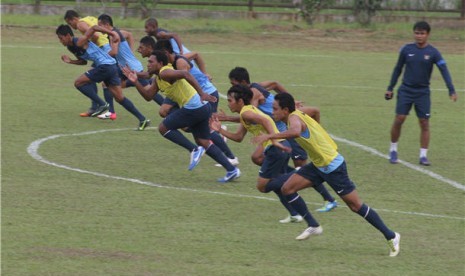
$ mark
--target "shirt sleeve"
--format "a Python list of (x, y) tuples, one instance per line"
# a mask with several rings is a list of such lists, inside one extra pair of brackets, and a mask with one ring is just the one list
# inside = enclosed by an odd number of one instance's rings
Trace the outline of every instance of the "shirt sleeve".
[(398, 79), (402, 72), (403, 67), (405, 63), (405, 55), (404, 53), (405, 45), (400, 49), (399, 54), (399, 56), (396, 64), (392, 73), (390, 83), (387, 89), (387, 91), (393, 91), (394, 88), (398, 80)]
[(438, 68), (439, 69), (447, 87), (449, 91), (449, 95), (451, 95), (455, 93), (455, 89), (453, 83), (452, 84), (452, 79), (447, 67), (446, 62), (439, 51), (436, 51), (436, 55), (435, 63)]

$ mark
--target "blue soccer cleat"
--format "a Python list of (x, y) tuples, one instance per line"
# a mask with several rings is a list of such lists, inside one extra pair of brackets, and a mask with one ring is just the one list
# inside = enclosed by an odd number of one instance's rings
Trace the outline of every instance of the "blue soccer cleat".
[(428, 157), (421, 157), (419, 160), (419, 164), (425, 166), (430, 166), (431, 164), (427, 158)]
[(398, 159), (397, 152), (395, 151), (391, 151), (390, 153), (390, 157), (389, 162), (392, 164), (396, 164), (400, 161)]
[(241, 173), (239, 169), (237, 167), (232, 171), (227, 172), (225, 176), (221, 178), (218, 179), (218, 182), (224, 183), (229, 182), (240, 177)]
[(329, 202), (326, 202), (324, 206), (316, 210), (316, 211), (321, 212), (328, 212), (332, 210), (338, 206), (338, 203), (335, 201), (331, 202), (327, 201)]
[(199, 146), (191, 152), (190, 157), (190, 164), (188, 169), (191, 170), (193, 170), (199, 163), (201, 159), (201, 158), (205, 152), (205, 149), (201, 146)]

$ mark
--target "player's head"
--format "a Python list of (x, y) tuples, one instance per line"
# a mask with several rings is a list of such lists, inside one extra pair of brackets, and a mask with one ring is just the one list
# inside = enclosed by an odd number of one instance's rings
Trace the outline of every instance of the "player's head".
[(145, 21), (145, 32), (150, 36), (155, 36), (157, 32), (158, 28), (158, 21), (154, 18), (150, 18)]
[(156, 50), (154, 50), (151, 54), (148, 60), (148, 63), (147, 68), (149, 73), (154, 74), (158, 74), (161, 68), (166, 65), (168, 64), (168, 58), (164, 51)]
[(162, 40), (158, 40), (155, 44), (155, 46), (154, 50), (158, 50), (165, 51), (169, 54), (173, 54), (174, 52), (172, 46), (172, 45), (169, 40), (165, 39), (160, 39)]
[(155, 40), (151, 37), (149, 36), (145, 36), (140, 39), (139, 46), (137, 50), (141, 55), (143, 57), (150, 57), (151, 53), (155, 50)]
[(68, 10), (65, 12), (64, 19), (68, 25), (70, 25), (73, 29), (77, 29), (77, 25), (79, 21), (80, 17), (78, 13), (74, 10)]
[(248, 86), (238, 84), (240, 85), (234, 85), (228, 90), (227, 94), (228, 106), (232, 112), (236, 112), (239, 113), (244, 105), (250, 105), (251, 100), (253, 96), (253, 93)]
[(246, 68), (240, 67), (236, 67), (230, 71), (229, 75), (230, 83), (233, 85), (241, 84), (246, 85), (250, 84), (250, 79), (249, 74)]
[(287, 117), (290, 113), (294, 112), (296, 108), (295, 105), (295, 101), (292, 95), (288, 93), (280, 93), (276, 95), (275, 96), (273, 104), (273, 119), (276, 121), (286, 121)]
[(63, 45), (66, 46), (70, 45), (71, 41), (74, 36), (73, 32), (70, 26), (62, 24), (58, 26), (56, 30), (56, 34), (58, 37), (58, 38)]
[(106, 27), (113, 27), (113, 22), (112, 17), (106, 14), (103, 14), (98, 17), (98, 22), (99, 26)]
[(430, 33), (431, 29), (430, 25), (425, 21), (418, 21), (420, 22), (416, 22), (413, 27), (413, 31), (426, 31), (426, 33)]

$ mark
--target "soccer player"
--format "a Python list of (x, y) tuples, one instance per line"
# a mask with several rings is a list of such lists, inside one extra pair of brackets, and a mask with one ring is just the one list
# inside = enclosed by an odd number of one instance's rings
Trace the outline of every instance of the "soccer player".
[[(56, 31), (58, 38), (63, 45), (67, 47), (69, 51), (73, 53), (78, 59), (73, 60), (68, 56), (63, 54), (62, 59), (65, 63), (80, 65), (85, 65), (87, 60), (94, 61), (94, 67), (76, 79), (75, 83), (75, 87), (85, 95), (100, 105), (91, 116), (96, 116), (108, 110), (109, 104), (100, 99), (96, 92), (97, 88), (95, 83), (103, 81), (111, 92), (118, 103), (140, 120), (138, 130), (143, 130), (149, 125), (150, 121), (145, 118), (135, 107), (132, 102), (123, 95), (116, 61), (106, 52), (89, 40), (95, 31), (93, 27), (86, 31), (85, 35), (80, 37), (75, 37), (71, 29), (68, 25), (60, 25)], [(114, 32), (109, 32), (114, 41), (120, 40), (118, 34)]]
[[(172, 64), (174, 69), (189, 71), (197, 81), (204, 92), (216, 98), (216, 102), (210, 102), (213, 117), (217, 113), (219, 97), (219, 94), (216, 87), (211, 82), (208, 77), (204, 73), (185, 57), (174, 53), (170, 41), (165, 39), (160, 39), (155, 45), (155, 50), (165, 51), (165, 53), (168, 57), (168, 61)], [(237, 166), (239, 163), (238, 159), (232, 152), (222, 137), (215, 131), (211, 131), (211, 139), (213, 143), (219, 147), (233, 165)], [(162, 117), (166, 117), (172, 108), (178, 108), (174, 102), (165, 98), (165, 102), (160, 111)]]
[[(253, 97), (253, 93), (249, 87), (245, 85), (234, 85), (228, 91), (227, 96), (229, 109), (234, 113), (238, 113), (240, 117), (240, 124), (236, 132), (233, 133), (221, 128), (221, 124), (218, 118), (213, 117), (210, 121), (211, 128), (229, 139), (240, 143), (248, 132), (255, 136), (262, 134), (272, 134), (279, 133), (277, 126), (271, 117), (261, 111), (250, 103)], [(256, 187), (261, 193), (275, 192), (283, 205), (288, 211), (295, 223), (304, 220), (291, 206), (282, 195), (281, 188), (284, 182), (279, 177), (288, 173), (288, 164), (290, 157), (289, 153), (291, 149), (288, 141), (284, 139), (274, 139), (265, 141), (257, 146), (264, 152), (264, 157), (259, 172)]]
[(283, 93), (275, 96), (273, 107), (274, 120), (286, 122), (289, 129), (281, 133), (265, 134), (255, 138), (254, 142), (259, 143), (273, 139), (281, 139), (294, 138), (305, 149), (312, 161), (293, 174), (282, 186), (282, 193), (291, 205), (306, 220), (308, 227), (295, 239), (300, 240), (307, 240), (310, 236), (322, 234), (323, 229), (308, 210), (306, 205), (297, 201), (300, 197), (297, 192), (308, 187), (321, 185), (323, 182), (327, 182), (353, 212), (358, 214), (382, 233), (388, 242), (391, 257), (397, 256), (400, 249), (400, 235), (387, 227), (375, 210), (363, 203), (359, 197), (354, 184), (348, 174), (345, 159), (337, 150), (337, 146), (326, 131), (312, 118), (301, 111), (296, 110), (294, 98), (289, 93)]
[[(279, 93), (287, 93), (286, 89), (280, 84), (274, 81), (267, 81), (260, 83), (251, 83), (249, 74), (246, 68), (240, 67), (236, 67), (229, 72), (230, 83), (233, 85), (240, 84), (249, 86), (254, 94), (252, 101), (252, 104), (257, 107), (263, 112), (271, 117), (272, 117), (272, 106), (274, 99), (274, 95), (261, 85), (264, 84), (268, 89), (272, 89)], [(292, 149), (291, 158), (293, 161), (295, 168), (303, 167), (307, 162), (308, 157), (306, 152), (298, 144), (294, 139), (288, 139)], [(320, 185), (313, 188), (320, 194), (325, 202), (323, 207), (317, 209), (318, 212), (328, 212), (337, 207), (337, 202), (333, 196), (328, 191), (324, 185)], [(301, 110), (306, 112), (319, 122), (320, 116), (319, 108), (311, 107), (301, 106)], [(259, 146), (252, 156), (252, 159), (256, 165), (260, 165), (263, 161), (263, 151)], [(279, 131), (287, 130), (285, 122), (275, 121)], [(291, 216), (280, 221), (281, 223), (298, 222)], [(235, 121), (238, 119), (230, 118), (229, 120)]]
[[(97, 18), (92, 16), (88, 16), (81, 18), (77, 12), (73, 10), (67, 10), (64, 16), (64, 19), (68, 25), (72, 27), (74, 30), (78, 30), (83, 35), (93, 26), (98, 24)], [(109, 52), (111, 49), (108, 38), (107, 36), (99, 32), (95, 32), (91, 37), (91, 41), (106, 52)], [(98, 103), (92, 101), (91, 106), (87, 112), (80, 113), (80, 117), (89, 117), (98, 107)], [(104, 94), (111, 94), (108, 89), (103, 85)]]
[(421, 21), (414, 24), (413, 29), (415, 43), (406, 44), (401, 48), (396, 66), (394, 68), (390, 83), (385, 94), (385, 99), (389, 100), (393, 98), (393, 90), (401, 73), (404, 66), (405, 66), (402, 82), (398, 90), (395, 118), (391, 130), (390, 163), (394, 164), (398, 163), (398, 143), (401, 133), (401, 129), (413, 105), (418, 118), (421, 131), (420, 136), (420, 144), (419, 165), (430, 166), (431, 164), (427, 157), (427, 153), (430, 139), (429, 120), (431, 114), (430, 81), (434, 63), (438, 67), (449, 91), (449, 97), (454, 102), (458, 99), (446, 63), (441, 54), (437, 49), (428, 43), (431, 27), (427, 22)]
[[(170, 113), (159, 125), (159, 132), (167, 139), (187, 149), (191, 152), (191, 161), (189, 166), (189, 170), (194, 169), (200, 161), (200, 159), (205, 152), (208, 155), (227, 170), (226, 176), (218, 179), (218, 181), (223, 183), (231, 181), (240, 176), (240, 170), (232, 165), (218, 147), (210, 141), (210, 136), (209, 119), (211, 115), (211, 109), (209, 104), (203, 102), (203, 100), (215, 101), (215, 98), (203, 92), (195, 78), (188, 71), (182, 70), (174, 70), (167, 57), (163, 51), (154, 51), (148, 60), (148, 73), (156, 75), (155, 79), (149, 87), (144, 87), (138, 82), (138, 78), (136, 72), (128, 70), (126, 66), (123, 71), (130, 81), (135, 83), (136, 87), (141, 95), (145, 98), (153, 98), (153, 95), (161, 91), (167, 97), (174, 101), (180, 108), (175, 112)], [(183, 145), (177, 130), (186, 127), (190, 128), (198, 147), (192, 149), (188, 149), (189, 145)]]
[[(141, 63), (134, 55), (130, 45), (126, 38), (133, 36), (129, 32), (120, 30), (114, 27), (112, 18), (109, 15), (103, 14), (98, 17), (98, 27), (92, 27), (97, 31), (107, 34), (111, 32), (116, 32), (119, 37), (119, 41), (110, 43), (111, 47), (109, 54), (116, 59), (119, 67), (126, 67), (137, 72), (143, 72), (143, 67)], [(110, 105), (109, 112), (97, 116), (102, 119), (116, 119), (116, 114), (112, 105), (113, 97), (111, 93), (104, 93), (105, 99)], [(119, 70), (119, 75), (122, 80), (122, 88), (134, 86), (134, 84), (127, 80), (126, 76)], [(164, 99), (161, 95), (157, 94), (153, 100), (160, 105), (162, 104)], [(139, 77), (139, 81), (143, 86), (147, 86), (150, 84), (149, 79)]]
[(172, 44), (173, 50), (176, 54), (184, 55), (190, 52), (190, 50), (185, 47), (182, 43), (181, 40), (177, 34), (164, 29), (158, 27), (158, 21), (154, 18), (150, 18), (145, 21), (145, 31), (148, 36), (152, 36), (156, 38), (157, 40), (164, 39), (169, 39), (171, 44)]

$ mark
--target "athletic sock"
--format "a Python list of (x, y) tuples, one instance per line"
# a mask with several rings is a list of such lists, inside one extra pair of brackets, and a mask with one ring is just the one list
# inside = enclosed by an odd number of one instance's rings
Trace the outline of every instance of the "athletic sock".
[(324, 185), (322, 184), (314, 186), (313, 187), (318, 193), (320, 193), (325, 201), (334, 202), (335, 200), (335, 198), (331, 196), (331, 195)]
[(114, 99), (112, 94), (110, 90), (106, 87), (104, 87), (103, 90), (103, 92), (105, 100), (109, 105), (109, 112), (114, 113), (115, 113), (114, 106)]
[(234, 154), (232, 152), (221, 136), (220, 136), (218, 132), (214, 131), (213, 130), (210, 134), (210, 138), (211, 140), (228, 158), (233, 159), (235, 158)]
[(381, 232), (382, 232), (386, 239), (389, 240), (394, 238), (395, 237), (395, 233), (386, 226), (380, 217), (375, 210), (371, 209), (370, 207), (363, 203), (360, 209), (357, 213), (361, 216), (377, 229)]
[(218, 163), (222, 165), (228, 172), (235, 170), (235, 167), (231, 164), (227, 158), (215, 144), (211, 143), (206, 150), (206, 154), (209, 156)]
[(189, 140), (181, 133), (177, 130), (168, 130), (163, 136), (163, 137), (184, 148), (191, 152), (197, 148), (197, 146)]
[(299, 194), (295, 193), (288, 195), (285, 196), (291, 206), (304, 218), (307, 223), (308, 227), (317, 227), (320, 225), (319, 224), (311, 214), (308, 210), (307, 206), (305, 202), (300, 196)]
[(89, 98), (94, 102), (98, 104), (98, 106), (101, 106), (106, 104), (97, 94), (97, 87), (95, 83), (93, 82), (89, 82), (91, 83), (88, 83), (78, 87), (76, 87), (80, 92)]
[(143, 116), (129, 99), (125, 97), (120, 103), (124, 108), (136, 117), (137, 117), (140, 122), (144, 121), (146, 119), (145, 116)]
[(281, 188), (283, 185), (292, 174), (293, 173), (288, 173), (290, 174), (284, 174), (270, 180), (265, 187), (265, 192), (267, 193), (271, 191), (275, 192), (275, 193), (278, 197), (281, 203), (288, 211), (291, 216), (295, 216), (299, 214), (298, 213), (289, 203), (285, 196), (281, 193)]
[(395, 143), (391, 142), (390, 148), (390, 152), (395, 151), (397, 152), (397, 148), (398, 144), (396, 141)]
[(424, 148), (420, 148), (420, 156), (418, 157), (422, 158), (423, 157), (427, 157), (427, 153), (428, 149)]

